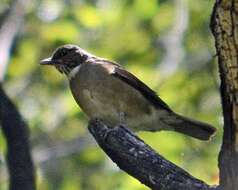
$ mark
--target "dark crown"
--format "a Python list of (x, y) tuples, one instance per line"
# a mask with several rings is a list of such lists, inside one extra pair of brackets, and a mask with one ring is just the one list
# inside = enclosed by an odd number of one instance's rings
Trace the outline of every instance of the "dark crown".
[(74, 45), (65, 45), (63, 46), (62, 46), (56, 49), (53, 54), (52, 59), (56, 60), (61, 58), (69, 54), (72, 54), (76, 52), (79, 48), (78, 46)]
[(72, 69), (86, 61), (88, 59), (94, 56), (92, 55), (78, 46), (76, 45), (67, 44), (60, 47), (55, 50), (52, 56), (52, 60), (57, 62), (59, 63), (54, 66), (62, 73), (68, 74)]

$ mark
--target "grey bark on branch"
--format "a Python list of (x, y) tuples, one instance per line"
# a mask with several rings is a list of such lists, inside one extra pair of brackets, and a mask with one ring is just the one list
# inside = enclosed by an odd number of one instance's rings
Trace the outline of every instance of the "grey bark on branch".
[(105, 152), (119, 167), (130, 175), (138, 179), (142, 183), (154, 190), (207, 190), (214, 189), (213, 187), (209, 187), (206, 183), (192, 176), (188, 173), (174, 164), (167, 160), (157, 153), (129, 130), (122, 126), (111, 128), (107, 126), (101, 121), (96, 119), (89, 122), (89, 129), (90, 133), (94, 136), (99, 145)]
[(34, 168), (30, 152), (29, 137), (27, 124), (24, 122), (20, 114), (17, 109), (11, 101), (7, 96), (0, 85), (0, 124), (7, 143), (7, 162), (10, 180), (9, 183), (9, 190), (35, 190), (35, 179)]

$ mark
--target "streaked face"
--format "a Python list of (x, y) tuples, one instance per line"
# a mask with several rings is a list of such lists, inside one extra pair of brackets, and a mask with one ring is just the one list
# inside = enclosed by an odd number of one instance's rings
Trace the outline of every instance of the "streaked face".
[(78, 66), (87, 60), (91, 55), (87, 52), (79, 47), (75, 45), (65, 45), (56, 49), (51, 57), (48, 58), (41, 61), (40, 64), (43, 65), (51, 65), (55, 66), (58, 71), (67, 75), (76, 67)]

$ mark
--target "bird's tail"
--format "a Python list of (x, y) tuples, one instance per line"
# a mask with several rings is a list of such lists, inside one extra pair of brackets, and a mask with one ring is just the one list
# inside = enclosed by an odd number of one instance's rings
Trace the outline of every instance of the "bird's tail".
[(174, 116), (175, 118), (169, 121), (168, 122), (167, 124), (175, 131), (201, 140), (208, 140), (213, 136), (215, 135), (216, 131), (216, 129), (210, 125), (209, 124), (194, 120), (174, 113)]

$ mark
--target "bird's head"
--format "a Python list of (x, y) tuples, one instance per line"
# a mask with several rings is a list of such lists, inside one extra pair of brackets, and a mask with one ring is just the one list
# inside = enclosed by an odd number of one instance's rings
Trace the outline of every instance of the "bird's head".
[(55, 66), (58, 71), (67, 75), (69, 75), (72, 70), (83, 63), (90, 58), (94, 56), (81, 48), (79, 46), (75, 45), (67, 44), (69, 45), (64, 45), (56, 49), (53, 53), (51, 57), (41, 60), (40, 63), (42, 65), (48, 65)]

